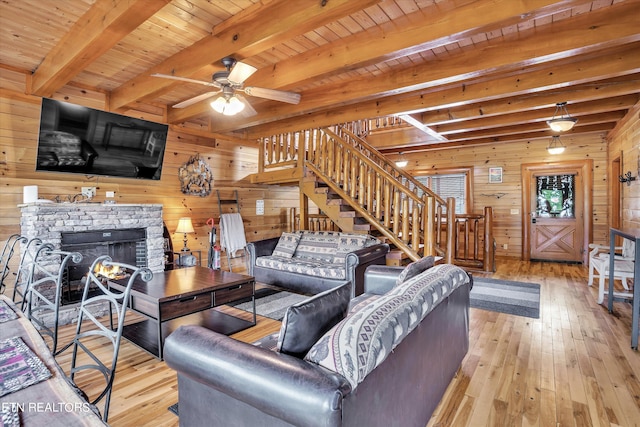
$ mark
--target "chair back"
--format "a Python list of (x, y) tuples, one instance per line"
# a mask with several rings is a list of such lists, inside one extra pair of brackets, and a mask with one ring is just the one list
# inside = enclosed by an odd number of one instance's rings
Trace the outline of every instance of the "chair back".
[(39, 248), (44, 244), (40, 238), (33, 238), (28, 240), (22, 250), (20, 262), (15, 275), (15, 279), (12, 297), (13, 302), (22, 309), (24, 308), (25, 297), (28, 283), (31, 281), (31, 276), (33, 272), (35, 261), (37, 257)]
[(623, 239), (622, 250), (622, 254), (623, 258), (632, 259), (636, 258), (635, 257), (635, 241), (627, 239)]
[(16, 245), (21, 242), (26, 243), (28, 239), (18, 234), (13, 234), (6, 240), (1, 253), (0, 254), (0, 294), (4, 293), (6, 286), (5, 282), (10, 274), (10, 264), (13, 257), (16, 252)]
[(62, 297), (62, 288), (65, 284), (67, 267), (70, 262), (77, 263), (82, 262), (82, 255), (77, 252), (54, 251), (52, 244), (43, 244), (37, 250), (26, 287), (23, 302), (23, 310), (28, 318), (37, 328), (41, 336), (52, 338), (51, 351), (53, 355), (57, 356), (59, 313)]
[[(73, 349), (71, 364), (70, 378), (74, 383), (76, 374), (82, 371), (96, 370), (102, 374), (105, 382), (105, 386), (96, 398), (90, 399), (90, 403), (95, 405), (104, 399), (103, 420), (107, 423), (111, 392), (115, 376), (120, 345), (124, 324), (126, 312), (132, 286), (137, 279), (147, 282), (153, 277), (153, 273), (147, 267), (141, 268), (126, 264), (115, 262), (108, 256), (100, 256), (92, 263), (86, 280), (79, 312), (76, 334), (72, 343)], [(112, 291), (108, 284), (108, 280), (100, 272), (106, 270), (118, 270), (129, 275), (125, 288), (122, 292)], [(108, 303), (111, 323), (108, 327), (94, 316), (92, 308), (101, 303)], [(97, 346), (95, 339), (109, 340), (112, 347), (112, 353), (109, 361), (105, 356), (104, 346)], [(112, 318), (113, 306), (117, 315), (117, 325), (114, 329)], [(86, 364), (77, 365), (81, 362)]]

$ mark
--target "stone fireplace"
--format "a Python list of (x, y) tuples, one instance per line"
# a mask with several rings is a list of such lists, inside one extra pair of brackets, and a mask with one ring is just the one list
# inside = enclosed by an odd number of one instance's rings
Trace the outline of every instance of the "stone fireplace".
[[(79, 204), (67, 203), (33, 203), (21, 205), (21, 234), (28, 239), (38, 237), (45, 243), (53, 244), (54, 249), (72, 252), (80, 252), (83, 256), (82, 262), (76, 265), (71, 265), (68, 270), (68, 282), (63, 290), (63, 304), (60, 315), (60, 324), (73, 322), (76, 317), (78, 293), (82, 291), (77, 284), (96, 258), (101, 255), (110, 255), (114, 261), (135, 265), (139, 267), (146, 266), (154, 273), (164, 272), (164, 249), (162, 205), (154, 204), (111, 204), (107, 205), (88, 203)], [(59, 266), (52, 261), (51, 270), (57, 271)], [(76, 287), (71, 287), (74, 282)]]

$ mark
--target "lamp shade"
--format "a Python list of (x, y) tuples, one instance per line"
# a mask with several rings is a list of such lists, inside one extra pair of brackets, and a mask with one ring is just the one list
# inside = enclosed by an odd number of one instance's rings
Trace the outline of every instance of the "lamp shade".
[(563, 153), (565, 151), (565, 147), (562, 143), (559, 136), (553, 136), (547, 148), (548, 153), (552, 155), (555, 155)]
[(570, 116), (566, 108), (566, 102), (556, 103), (556, 109), (552, 118), (553, 119), (548, 120), (547, 123), (553, 132), (565, 132), (571, 130), (574, 126), (578, 120)]
[(245, 107), (244, 103), (239, 99), (235, 96), (229, 96), (228, 94), (225, 96), (221, 96), (217, 98), (217, 99), (210, 103), (210, 105), (215, 111), (224, 115), (231, 116), (240, 113)]
[(194, 229), (190, 217), (182, 217), (181, 219), (180, 217), (176, 231), (178, 233), (194, 233)]

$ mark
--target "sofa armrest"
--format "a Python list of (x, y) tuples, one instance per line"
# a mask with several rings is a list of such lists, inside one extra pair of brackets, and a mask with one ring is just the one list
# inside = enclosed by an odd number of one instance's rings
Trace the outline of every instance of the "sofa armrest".
[(405, 267), (403, 267), (380, 265), (372, 265), (365, 270), (364, 283), (364, 292), (370, 294), (380, 295), (384, 294), (393, 288), (396, 284), (397, 278)]
[(291, 356), (278, 353), (242, 342), (199, 326), (188, 325), (180, 327), (165, 340), (164, 354), (167, 365), (182, 375), (245, 403), (263, 412), (296, 425), (339, 425), (342, 415), (342, 398), (352, 390), (345, 378), (319, 366)]
[(353, 285), (352, 292), (352, 298), (363, 293), (364, 272), (369, 265), (385, 264), (386, 260), (386, 255), (389, 251), (389, 245), (385, 243), (381, 243), (363, 248), (346, 254), (346, 280), (350, 280)]
[(267, 256), (272, 254), (279, 240), (279, 236), (274, 238), (266, 239), (253, 242), (249, 242), (246, 247), (247, 251), (249, 255), (248, 263), (249, 265), (248, 274), (254, 276), (254, 268), (256, 259), (261, 256)]

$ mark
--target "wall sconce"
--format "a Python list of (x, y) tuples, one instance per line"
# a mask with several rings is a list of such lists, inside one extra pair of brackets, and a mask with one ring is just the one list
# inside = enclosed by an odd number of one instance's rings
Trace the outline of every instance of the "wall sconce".
[[(566, 108), (567, 102), (556, 103), (556, 109), (552, 118), (553, 119), (548, 120), (547, 123), (553, 132), (565, 132), (571, 130), (574, 126), (578, 120), (570, 116)], [(556, 117), (559, 113), (561, 116)]]
[(187, 252), (191, 250), (187, 246), (187, 233), (194, 233), (194, 229), (190, 217), (183, 217), (179, 219), (178, 225), (176, 229), (176, 233), (184, 233), (184, 237), (183, 239), (184, 243), (184, 247), (182, 249), (183, 252)]
[(626, 182), (628, 186), (629, 186), (631, 182), (636, 180), (637, 177), (633, 177), (631, 171), (629, 171), (624, 175), (620, 175), (619, 178), (620, 183), (624, 183)]

